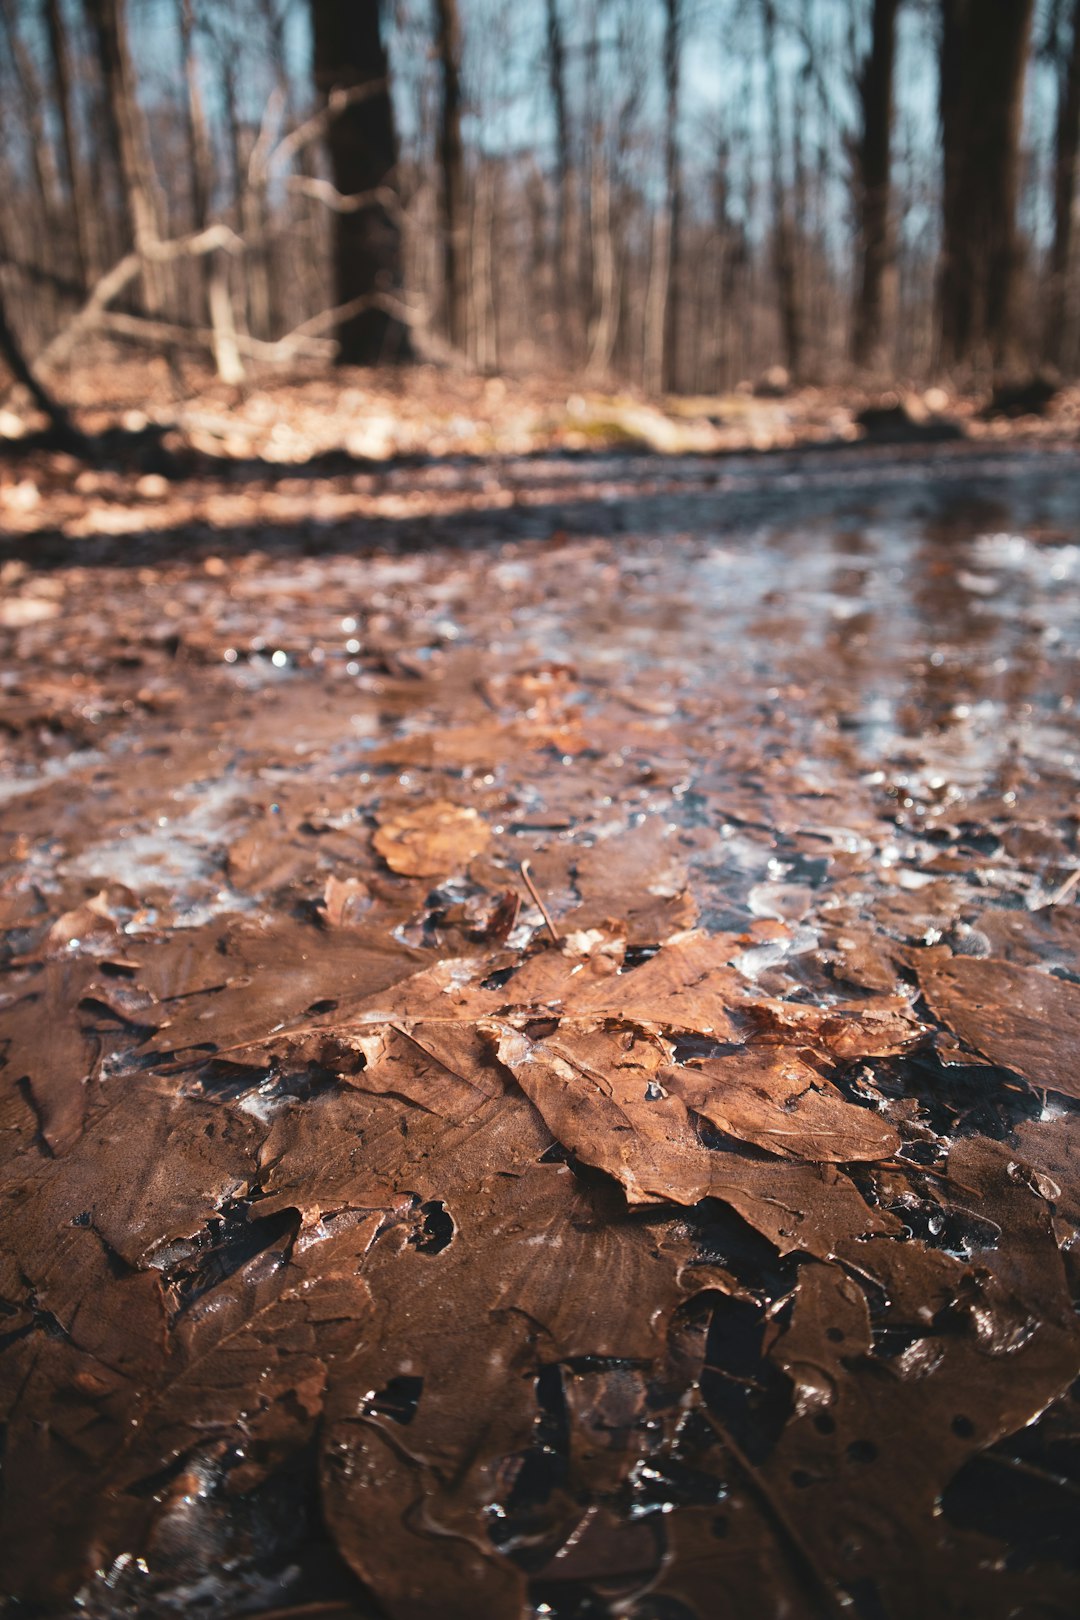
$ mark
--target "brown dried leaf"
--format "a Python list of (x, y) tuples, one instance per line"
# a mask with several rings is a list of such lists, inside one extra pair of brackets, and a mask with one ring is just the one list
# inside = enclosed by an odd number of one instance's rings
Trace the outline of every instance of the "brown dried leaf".
[(655, 1079), (667, 1056), (657, 1043), (630, 1033), (597, 1029), (562, 1032), (543, 1042), (532, 1042), (510, 1027), (493, 1025), (495, 1050), (500, 1062), (509, 1068), (556, 1138), (586, 1162), (604, 1170), (622, 1184), (629, 1204), (665, 1201), (693, 1205), (708, 1193), (711, 1179), (710, 1157), (691, 1127), (685, 1106), (677, 1098), (665, 1096)]
[(792, 1038), (840, 1059), (852, 1059), (899, 1054), (908, 1050), (924, 1036), (925, 1028), (915, 1017), (907, 999), (901, 996), (882, 996), (855, 1002), (818, 1006), (769, 998), (755, 1000), (747, 1006), (748, 1013), (764, 1033), (777, 1034), (789, 1045)]
[(393, 871), (410, 877), (445, 877), (463, 868), (486, 848), (490, 840), (489, 828), (474, 808), (456, 806), (448, 801), (436, 800), (413, 807), (402, 807), (383, 816), (373, 839), (374, 846)]
[(743, 1049), (724, 1057), (663, 1069), (661, 1079), (689, 1108), (729, 1135), (754, 1144), (784, 1158), (842, 1163), (890, 1158), (901, 1144), (896, 1130), (872, 1110), (850, 1104), (836, 1088), (800, 1059), (794, 1049)]
[(912, 952), (920, 986), (932, 1011), (961, 1038), (991, 1062), (1010, 1069), (1035, 1084), (1080, 1100), (1080, 987), (1035, 968), (1022, 967), (1006, 961), (952, 955), (945, 946)]

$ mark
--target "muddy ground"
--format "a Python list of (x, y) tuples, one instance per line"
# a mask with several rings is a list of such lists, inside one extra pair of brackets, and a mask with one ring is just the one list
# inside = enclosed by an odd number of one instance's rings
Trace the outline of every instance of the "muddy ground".
[(979, 444), (906, 452), (852, 448), (741, 459), (539, 449), (353, 469), (301, 465), (286, 487), (252, 468), (164, 489), (154, 467), (69, 476), (57, 459), (20, 468), (0, 569), (3, 1270), (4, 1580), (16, 1616), (383, 1616), (390, 1620), (690, 1620), (1074, 1616), (1080, 1603), (1080, 1184), (1080, 974), (1077, 663), (1080, 652), (1080, 460), (1073, 449)]

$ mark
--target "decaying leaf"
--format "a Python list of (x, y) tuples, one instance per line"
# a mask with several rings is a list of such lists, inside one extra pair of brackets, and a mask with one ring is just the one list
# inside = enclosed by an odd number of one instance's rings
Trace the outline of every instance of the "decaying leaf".
[(1012, 1070), (1037, 1085), (1080, 1100), (1080, 987), (1035, 968), (1018, 966), (999, 959), (989, 961), (954, 955), (940, 947), (917, 953), (916, 964), (921, 990), (934, 1013), (952, 1030), (987, 1059)]
[(900, 1136), (893, 1126), (869, 1109), (852, 1106), (837, 1089), (802, 1060), (796, 1051), (766, 1047), (742, 1049), (722, 1058), (693, 1062), (690, 1066), (662, 1070), (663, 1081), (686, 1105), (721, 1131), (781, 1156), (815, 1162), (849, 1163), (861, 1160), (875, 1161), (890, 1157), (900, 1147)]
[[(1075, 765), (1065, 747), (1078, 642), (1052, 533), (1002, 515), (1009, 540), (944, 520), (965, 473), (893, 468), (889, 500), (903, 532), (874, 518), (881, 466), (861, 478), (837, 549), (844, 451), (798, 470), (798, 523), (772, 528), (773, 474), (725, 466), (724, 535), (716, 536), (715, 466), (541, 457), (284, 479), (243, 464), (198, 496), (190, 479), (127, 506), (126, 474), (104, 468), (101, 520), (89, 521), (59, 464), (40, 483), (55, 529), (14, 561), (54, 588), (64, 612), (4, 630), (0, 904), (0, 1418), (5, 1430), (0, 1546), (5, 1592), (43, 1620), (378, 1613), (388, 1620), (522, 1620), (531, 1615), (647, 1620), (1072, 1618), (1080, 1607), (1075, 1557), (1079, 1264)], [(1024, 508), (1032, 519), (1077, 503), (1065, 457)], [(197, 501), (214, 530), (212, 559), (178, 544)], [(1001, 678), (1029, 624), (1046, 622), (1033, 664)], [(999, 581), (971, 607), (955, 558)], [(403, 540), (358, 545), (346, 509)], [(702, 544), (668, 541), (700, 509)], [(591, 531), (618, 509), (619, 541)], [(567, 529), (548, 540), (556, 489)], [(244, 544), (273, 515), (273, 542)]]
[(374, 846), (393, 871), (406, 876), (419, 877), (447, 876), (463, 868), (486, 848), (490, 838), (489, 828), (475, 809), (455, 805), (446, 801), (435, 801), (397, 810), (382, 818), (373, 839)]

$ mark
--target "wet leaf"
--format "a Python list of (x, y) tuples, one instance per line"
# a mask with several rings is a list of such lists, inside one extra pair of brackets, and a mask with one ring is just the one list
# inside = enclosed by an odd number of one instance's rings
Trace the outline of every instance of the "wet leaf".
[(1037, 969), (1018, 966), (1002, 960), (955, 956), (941, 947), (917, 953), (916, 964), (920, 986), (932, 1011), (958, 1035), (991, 1062), (1009, 1068), (1035, 1084), (1080, 1100), (1080, 987)]
[(475, 809), (459, 807), (444, 800), (402, 808), (383, 817), (373, 839), (374, 846), (392, 870), (406, 876), (419, 877), (447, 876), (461, 869), (486, 848), (490, 838), (489, 829)]

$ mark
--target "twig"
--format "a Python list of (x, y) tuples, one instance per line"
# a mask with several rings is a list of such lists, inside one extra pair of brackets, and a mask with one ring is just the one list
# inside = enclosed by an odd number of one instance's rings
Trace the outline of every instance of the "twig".
[(1080, 881), (1080, 868), (1075, 868), (1049, 898), (1047, 904), (1052, 906), (1060, 904), (1070, 898)]
[(406, 215), (397, 196), (389, 186), (380, 186), (350, 195), (342, 194), (331, 182), (318, 178), (294, 175), (289, 178), (287, 189), (316, 199), (336, 213), (353, 213), (369, 207), (380, 206), (388, 214), (402, 221)]
[(336, 88), (331, 92), (326, 106), (285, 136), (269, 153), (262, 157), (257, 169), (248, 168), (250, 179), (262, 179), (286, 162), (305, 146), (322, 137), (331, 121), (351, 106), (387, 90), (388, 82), (384, 77), (347, 88)]
[(815, 1561), (810, 1548), (761, 1473), (754, 1466), (725, 1427), (707, 1408), (702, 1408), (702, 1414), (729, 1455), (765, 1517), (769, 1520), (797, 1575), (801, 1580), (815, 1609), (828, 1620), (841, 1620), (843, 1611), (836, 1592)]
[(392, 294), (384, 292), (371, 292), (317, 314), (304, 321), (278, 342), (285, 343), (292, 339), (318, 336), (323, 332), (335, 328), (353, 316), (371, 308), (380, 308), (407, 326), (424, 326), (427, 321), (427, 311), (422, 305), (413, 308)]
[(535, 886), (531, 875), (530, 864), (527, 859), (523, 859), (519, 864), (521, 875), (531, 898), (540, 912), (553, 941), (557, 947), (561, 945), (561, 940), (543, 901)]
[[(135, 341), (167, 347), (213, 348), (214, 334), (210, 328), (191, 327), (105, 310), (96, 323), (101, 331)], [(235, 336), (237, 350), (248, 358), (273, 363), (286, 363), (302, 353), (321, 359), (332, 358), (338, 346), (330, 339), (322, 339), (299, 332), (290, 333), (275, 341), (258, 340), (238, 331)]]

